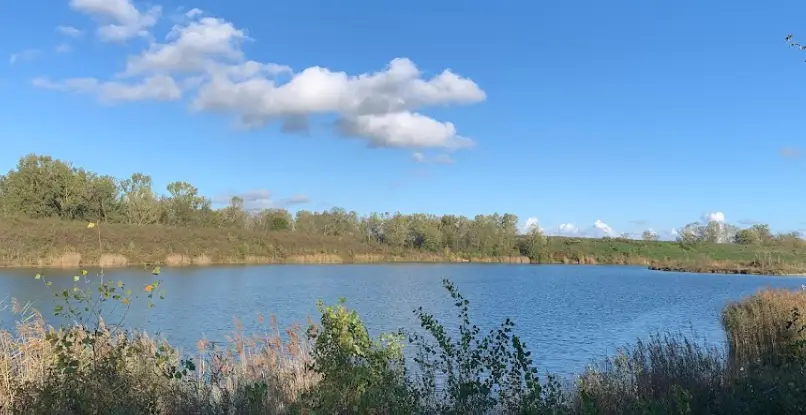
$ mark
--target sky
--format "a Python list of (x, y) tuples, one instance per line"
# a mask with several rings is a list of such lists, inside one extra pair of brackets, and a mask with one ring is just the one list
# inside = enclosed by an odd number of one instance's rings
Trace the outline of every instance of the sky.
[(279, 2), (190, 0), (26, 0), (0, 4), (0, 50), (8, 59), (0, 64), (0, 171), (8, 171), (25, 153), (47, 154), (99, 173), (124, 178), (137, 171), (151, 175), (158, 190), (176, 179), (190, 182), (216, 201), (240, 194), (252, 205), (318, 210), (339, 206), (355, 211), (451, 214), (511, 213), (554, 234), (636, 234), (651, 228), (663, 237), (689, 222), (713, 219), (741, 225), (768, 222), (775, 231), (806, 230), (804, 180), (806, 142), (801, 118), (806, 111), (806, 53), (786, 46), (787, 33), (806, 41), (806, 2), (615, 1), (531, 2), (430, 1), (386, 2), (364, 0)]

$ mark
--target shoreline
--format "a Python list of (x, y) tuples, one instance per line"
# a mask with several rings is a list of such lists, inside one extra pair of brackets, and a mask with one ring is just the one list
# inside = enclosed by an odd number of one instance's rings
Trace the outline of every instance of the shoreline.
[(687, 266), (677, 265), (651, 265), (647, 268), (652, 271), (669, 272), (690, 273), (709, 274), (740, 275), (782, 276), (793, 277), (802, 277), (806, 276), (806, 271), (799, 270), (793, 271), (785, 269), (763, 269), (738, 265), (735, 267)]

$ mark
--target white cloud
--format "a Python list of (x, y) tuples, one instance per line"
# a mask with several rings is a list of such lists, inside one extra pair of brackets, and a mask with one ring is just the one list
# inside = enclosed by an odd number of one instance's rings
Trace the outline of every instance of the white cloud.
[(155, 25), (161, 14), (161, 7), (154, 6), (144, 11), (139, 10), (133, 4), (131, 0), (70, 0), (69, 4), (72, 9), (90, 16), (96, 20), (100, 25), (97, 30), (97, 35), (101, 40), (111, 42), (118, 42), (137, 37), (145, 37), (149, 36), (148, 30)]
[(605, 236), (615, 237), (620, 235), (608, 225), (600, 220), (596, 220), (592, 226), (582, 229), (572, 223), (566, 223), (559, 225), (555, 231), (551, 232), (551, 234), (561, 236), (574, 236), (598, 238)]
[[(438, 148), (453, 150), (474, 145), (474, 141), (459, 134), (454, 124), (447, 121), (439, 121), (423, 114), (422, 109), (435, 106), (468, 105), (484, 101), (487, 95), (476, 83), (447, 69), (428, 79), (424, 78), (414, 62), (406, 58), (394, 58), (380, 71), (352, 75), (319, 66), (310, 67), (297, 72), (285, 65), (248, 60), (242, 49), (243, 42), (250, 41), (246, 31), (223, 19), (208, 16), (198, 9), (191, 9), (170, 31), (162, 42), (151, 41), (145, 50), (128, 58), (125, 70), (116, 76), (123, 78), (133, 78), (161, 76), (172, 78), (187, 91), (194, 90), (191, 107), (194, 111), (209, 111), (233, 115), (241, 126), (255, 128), (278, 121), (285, 132), (308, 131), (308, 118), (315, 116), (335, 116), (334, 129), (342, 135), (362, 139), (371, 147), (384, 147), (417, 149)], [(71, 6), (104, 22), (108, 20), (115, 22), (101, 28), (106, 39), (123, 39), (135, 36), (145, 36), (159, 14), (159, 7), (142, 13), (128, 0), (71, 0)], [(438, 156), (431, 160), (435, 163), (451, 163), (450, 157)]]
[(203, 14), (203, 11), (197, 8), (194, 8), (185, 13), (185, 16), (189, 18), (194, 18)]
[(532, 229), (536, 229), (542, 232), (545, 230), (540, 226), (539, 221), (537, 217), (528, 217), (524, 222), (520, 230), (521, 233), (524, 234), (529, 233)]
[(41, 55), (41, 51), (37, 49), (29, 49), (17, 53), (11, 54), (9, 58), (9, 63), (13, 65), (18, 62), (29, 60), (32, 60), (37, 58)]
[(559, 225), (559, 226), (556, 233), (560, 235), (571, 235), (579, 233), (579, 228), (575, 225), (572, 223), (566, 223)]
[(62, 43), (58, 45), (57, 45), (55, 49), (56, 53), (68, 53), (72, 51), (72, 47), (68, 44), (66, 43)]
[(607, 236), (618, 236), (618, 234), (615, 230), (605, 223), (598, 219), (594, 222), (593, 227), (596, 233), (601, 233)]
[(726, 222), (725, 221), (725, 216), (723, 212), (708, 212), (710, 213), (706, 213), (702, 216), (702, 220), (706, 223), (713, 222), (711, 221), (722, 223)]
[(196, 73), (211, 69), (223, 60), (221, 64), (237, 62), (243, 59), (243, 53), (240, 48), (240, 43), (248, 39), (244, 31), (236, 28), (231, 23), (221, 19), (209, 17), (205, 17), (185, 24), (175, 25), (166, 36), (167, 43), (152, 43), (147, 50), (140, 54), (129, 58), (124, 75), (137, 75), (145, 73)]
[(34, 86), (51, 89), (96, 95), (103, 102), (152, 100), (159, 101), (169, 101), (181, 98), (181, 91), (172, 78), (164, 75), (156, 75), (145, 79), (139, 83), (128, 84), (117, 82), (101, 82), (94, 78), (74, 78), (58, 82), (51, 81), (45, 78), (37, 78), (32, 81)]
[(62, 34), (69, 37), (76, 38), (80, 37), (83, 35), (83, 31), (72, 26), (58, 26), (57, 25), (56, 30)]
[(417, 163), (421, 163), (425, 162), (426, 158), (424, 154), (421, 152), (415, 152), (413, 153), (412, 154), (412, 160)]

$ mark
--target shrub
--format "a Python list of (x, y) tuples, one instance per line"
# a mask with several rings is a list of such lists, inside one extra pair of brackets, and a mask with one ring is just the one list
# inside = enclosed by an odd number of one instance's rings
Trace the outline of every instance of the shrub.
[(308, 409), (327, 414), (342, 413), (412, 413), (415, 402), (405, 383), (405, 364), (400, 336), (383, 334), (378, 340), (373, 340), (356, 312), (347, 310), (343, 299), (335, 306), (325, 306), (320, 300), (318, 307), (321, 314), (321, 327), (310, 326), (309, 337), (313, 343), (311, 369), (322, 377), (320, 382), (303, 396), (301, 403)]
[(482, 336), (480, 328), (472, 324), (469, 314), (469, 301), (462, 296), (450, 281), (444, 279), (443, 284), (454, 302), (460, 320), (458, 340), (451, 338), (443, 325), (432, 315), (419, 308), (415, 311), (421, 326), (433, 339), (429, 340), (419, 333), (409, 333), (409, 341), (418, 349), (415, 361), (419, 367), (417, 379), (413, 382), (416, 394), (421, 400), (421, 406), (430, 411), (446, 414), (485, 413), (495, 410), (504, 410), (508, 413), (551, 413), (560, 412), (566, 404), (566, 397), (559, 383), (553, 376), (549, 375), (545, 384), (541, 383), (526, 346), (513, 332), (514, 323), (507, 318), (500, 327)]

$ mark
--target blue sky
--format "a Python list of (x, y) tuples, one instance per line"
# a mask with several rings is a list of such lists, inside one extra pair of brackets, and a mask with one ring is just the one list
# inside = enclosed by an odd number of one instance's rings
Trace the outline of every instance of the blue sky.
[(322, 209), (334, 205), (356, 210), (473, 214), (503, 212), (536, 218), (549, 232), (569, 223), (584, 232), (598, 220), (618, 232), (637, 232), (650, 227), (662, 233), (720, 211), (729, 223), (764, 221), (780, 232), (806, 228), (802, 213), (804, 161), (799, 152), (806, 148), (801, 116), (806, 112), (806, 54), (785, 46), (786, 33), (806, 40), (805, 3), (792, 1), (763, 6), (760, 2), (631, 1), (525, 2), (432, 1), (386, 2), (360, 0), (275, 2), (229, 1), (29, 0), (0, 5), (1, 48), (8, 58), (0, 71), (0, 122), (3, 126), (0, 170), (11, 169), (21, 155), (32, 152), (49, 154), (97, 172), (123, 177), (137, 171), (151, 174), (159, 189), (172, 180), (187, 180), (211, 197), (239, 194), (260, 195), (260, 204), (309, 199), (293, 208)]

